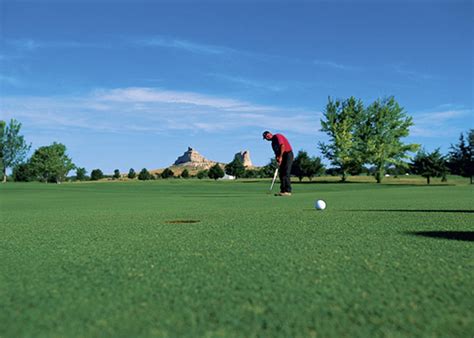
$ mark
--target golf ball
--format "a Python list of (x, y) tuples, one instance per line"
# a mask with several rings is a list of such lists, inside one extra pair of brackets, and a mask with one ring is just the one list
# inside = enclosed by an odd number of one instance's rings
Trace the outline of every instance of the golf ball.
[(322, 200), (317, 200), (315, 204), (315, 208), (318, 210), (324, 210), (326, 207), (326, 202)]

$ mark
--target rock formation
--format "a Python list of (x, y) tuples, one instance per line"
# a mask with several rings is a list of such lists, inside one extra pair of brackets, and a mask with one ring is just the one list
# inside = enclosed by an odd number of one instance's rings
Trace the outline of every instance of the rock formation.
[(208, 160), (191, 147), (188, 147), (188, 150), (174, 162), (175, 167), (176, 166), (185, 166), (203, 169), (207, 169), (216, 164), (216, 162)]
[(249, 151), (245, 150), (235, 154), (234, 158), (240, 158), (243, 164), (246, 168), (253, 167), (253, 165), (250, 158), (250, 154)]

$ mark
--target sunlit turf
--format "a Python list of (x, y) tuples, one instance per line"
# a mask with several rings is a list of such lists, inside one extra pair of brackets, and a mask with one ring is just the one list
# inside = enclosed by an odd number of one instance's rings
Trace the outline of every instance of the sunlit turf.
[[(433, 337), (473, 337), (474, 224), (473, 187), (465, 184), (429, 186), (415, 184), (333, 183), (306, 183), (294, 185), (294, 195), (288, 199), (267, 194), (269, 181), (216, 182), (192, 180), (164, 180), (152, 182), (120, 182), (50, 185), (40, 183), (0, 185), (0, 337), (312, 337), (428, 336)], [(316, 211), (313, 206), (316, 199), (324, 199), (329, 206), (324, 212)]]

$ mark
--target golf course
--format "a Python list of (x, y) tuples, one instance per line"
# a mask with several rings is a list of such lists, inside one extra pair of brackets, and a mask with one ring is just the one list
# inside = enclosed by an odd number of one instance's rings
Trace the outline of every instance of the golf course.
[[(320, 178), (312, 181), (293, 182), (293, 197), (276, 197), (268, 193), (271, 179), (224, 181), (180, 179), (150, 181), (65, 183), (60, 185), (39, 183), (9, 183), (0, 186), (0, 337), (413, 337), (472, 337), (474, 333), (474, 242), (474, 221), (473, 188), (466, 179), (450, 178), (446, 184), (438, 180), (427, 186), (423, 177), (399, 181), (386, 179), (383, 184), (353, 180), (345, 184)], [(314, 203), (319, 199), (327, 202), (325, 211), (315, 210)]]

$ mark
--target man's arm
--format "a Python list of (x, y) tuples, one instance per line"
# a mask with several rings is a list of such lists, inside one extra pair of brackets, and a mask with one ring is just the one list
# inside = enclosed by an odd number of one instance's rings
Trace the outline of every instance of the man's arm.
[(280, 146), (280, 151), (278, 156), (276, 156), (276, 160), (279, 166), (280, 164), (281, 166), (282, 157), (285, 151), (285, 146), (286, 145), (282, 144)]

